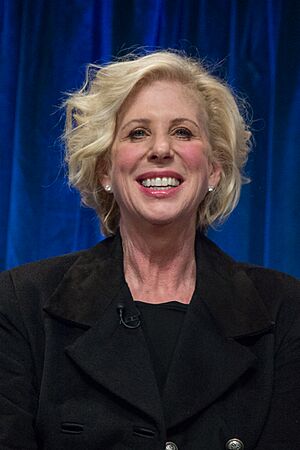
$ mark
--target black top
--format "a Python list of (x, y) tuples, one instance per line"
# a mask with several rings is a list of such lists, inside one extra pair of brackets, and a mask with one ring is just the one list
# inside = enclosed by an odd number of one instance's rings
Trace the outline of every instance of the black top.
[(161, 394), (167, 377), (169, 367), (172, 357), (180, 332), (188, 305), (175, 301), (157, 304), (152, 304), (140, 301), (135, 302), (141, 314), (142, 320), (142, 325), (149, 348), (151, 358), (153, 363), (154, 371), (156, 375), (158, 386)]

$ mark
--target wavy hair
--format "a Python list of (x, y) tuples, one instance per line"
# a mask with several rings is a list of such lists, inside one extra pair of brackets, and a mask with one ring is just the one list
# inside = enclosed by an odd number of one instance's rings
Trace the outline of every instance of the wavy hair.
[(111, 149), (114, 139), (118, 112), (128, 96), (139, 87), (158, 80), (176, 81), (191, 88), (205, 110), (207, 135), (210, 146), (210, 161), (221, 165), (221, 179), (215, 190), (208, 193), (198, 208), (197, 226), (204, 230), (217, 221), (221, 222), (229, 215), (238, 203), (242, 183), (249, 181), (242, 173), (247, 160), (251, 141), (251, 133), (246, 122), (244, 104), (232, 92), (225, 82), (212, 75), (199, 60), (191, 58), (183, 54), (168, 50), (150, 53), (143, 56), (132, 55), (103, 66), (88, 65), (85, 83), (81, 89), (70, 94), (65, 102), (66, 110), (66, 123), (64, 137), (66, 145), (66, 159), (70, 184), (79, 190), (83, 204), (95, 209), (101, 221), (103, 234), (107, 235), (114, 234), (118, 228), (120, 215), (119, 208), (112, 194), (107, 193), (101, 185), (101, 175), (106, 174), (110, 166)]

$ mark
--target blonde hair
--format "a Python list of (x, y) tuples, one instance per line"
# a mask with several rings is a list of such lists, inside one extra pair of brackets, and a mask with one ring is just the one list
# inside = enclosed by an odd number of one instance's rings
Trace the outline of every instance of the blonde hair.
[(88, 65), (85, 84), (79, 91), (71, 93), (66, 101), (66, 125), (65, 129), (66, 157), (70, 184), (79, 190), (84, 204), (95, 209), (102, 223), (102, 230), (105, 235), (114, 234), (118, 228), (120, 215), (118, 206), (113, 195), (106, 192), (99, 181), (108, 170), (110, 165), (110, 153), (115, 134), (117, 115), (124, 102), (131, 93), (140, 86), (159, 80), (177, 81), (191, 88), (203, 106), (207, 120), (206, 129), (211, 149), (209, 157), (211, 162), (221, 164), (221, 179), (215, 190), (207, 194), (198, 209), (197, 225), (203, 230), (216, 221), (223, 221), (232, 211), (238, 203), (242, 183), (248, 181), (242, 174), (249, 152), (251, 135), (237, 101), (231, 91), (225, 83), (209, 73), (199, 61), (173, 51), (160, 51), (140, 56), (130, 56), (104, 66)]

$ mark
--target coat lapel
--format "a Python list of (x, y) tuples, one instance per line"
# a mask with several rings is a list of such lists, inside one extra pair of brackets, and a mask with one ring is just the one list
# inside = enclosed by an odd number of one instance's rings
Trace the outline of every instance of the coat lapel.
[(205, 238), (197, 240), (197, 286), (185, 319), (169, 371), (163, 394), (165, 417), (167, 427), (172, 427), (202, 411), (229, 389), (248, 369), (256, 367), (256, 356), (245, 346), (239, 342), (239, 338), (263, 333), (272, 328), (272, 323), (254, 286), (243, 270), (238, 270), (237, 265)]
[[(161, 423), (162, 413), (158, 389), (151, 363), (148, 350), (141, 327), (134, 329), (125, 328), (119, 321), (115, 304), (109, 307), (97, 323), (72, 345), (66, 348), (67, 353), (75, 363), (100, 385), (115, 395), (154, 419), (157, 423)], [(124, 309), (132, 314), (137, 312), (134, 307)], [(125, 297), (121, 294), (117, 299), (124, 303)]]
[(81, 257), (69, 271), (45, 307), (45, 311), (57, 320), (65, 322), (67, 326), (83, 329), (81, 336), (76, 338), (72, 344), (66, 347), (65, 352), (75, 363), (82, 370), (103, 388), (149, 416), (157, 423), (162, 423), (162, 411), (159, 393), (148, 350), (141, 327), (134, 329), (129, 329), (120, 324), (117, 304), (122, 303), (126, 314), (138, 314), (123, 276), (122, 251), (120, 237), (115, 237), (113, 244), (105, 241), (101, 244), (99, 255), (99, 246)]

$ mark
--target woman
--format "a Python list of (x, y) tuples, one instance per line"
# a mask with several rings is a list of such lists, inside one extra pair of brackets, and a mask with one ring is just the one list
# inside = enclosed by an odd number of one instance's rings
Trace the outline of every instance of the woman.
[(205, 70), (199, 62), (178, 54), (166, 51), (113, 63), (102, 68), (92, 67), (83, 90), (71, 94), (67, 102), (66, 142), (70, 181), (81, 193), (84, 203), (96, 209), (101, 219), (104, 233), (110, 237), (89, 250), (24, 266), (1, 275), (1, 387), (0, 449), (94, 449), (275, 450), (300, 448), (299, 418), (300, 412), (300, 318), (299, 283), (292, 278), (276, 272), (235, 262), (205, 237), (204, 232), (214, 221), (224, 219), (236, 205), (243, 179), (241, 172), (248, 156), (250, 133), (229, 89)]

